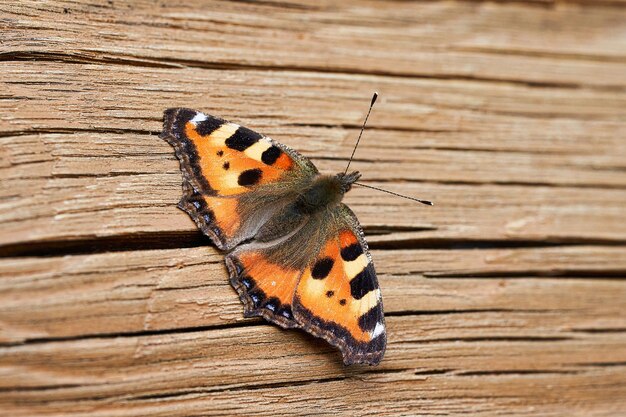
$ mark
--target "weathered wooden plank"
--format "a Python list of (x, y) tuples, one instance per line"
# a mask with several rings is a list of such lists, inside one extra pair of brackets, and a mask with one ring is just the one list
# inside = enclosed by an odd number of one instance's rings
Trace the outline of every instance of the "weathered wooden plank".
[[(606, 370), (590, 369), (575, 375), (542, 373), (536, 374), (453, 377), (443, 375), (406, 372), (387, 375), (368, 374), (320, 383), (289, 383), (279, 388), (272, 387), (209, 392), (200, 388), (190, 392), (172, 396), (135, 398), (121, 397), (113, 403), (91, 399), (78, 402), (37, 402), (29, 411), (42, 415), (101, 416), (169, 416), (246, 414), (252, 409), (256, 415), (268, 416), (283, 415), (307, 415), (334, 416), (341, 413), (363, 416), (377, 416), (382, 409), (387, 414), (400, 416), (452, 414), (459, 415), (470, 413), (477, 416), (495, 415), (505, 409), (508, 415), (561, 415), (565, 411), (572, 416), (614, 416), (624, 412), (621, 368), (613, 368)], [(26, 415), (23, 409), (9, 408), (18, 415)], [(613, 398), (611, 403), (602, 400), (605, 395)], [(457, 395), (460, 390), (464, 396)]]
[[(356, 187), (345, 199), (356, 212), (369, 235), (370, 242), (385, 241), (391, 242), (430, 241), (440, 239), (472, 240), (595, 241), (622, 241), (626, 235), (626, 225), (622, 221), (626, 195), (619, 189), (586, 189), (567, 187), (501, 185), (477, 186), (469, 184), (413, 183), (374, 183), (390, 190), (433, 200), (437, 206), (425, 208), (399, 198)], [(86, 169), (101, 170), (111, 169), (112, 173), (57, 175), (53, 163), (34, 164), (28, 169), (24, 166), (11, 167), (12, 172), (28, 170), (34, 178), (17, 178), (1, 183), (2, 202), (0, 206), (3, 218), (0, 239), (9, 250), (29, 250), (25, 243), (52, 240), (82, 240), (98, 237), (127, 235), (137, 233), (162, 233), (196, 235), (198, 230), (188, 217), (175, 207), (181, 195), (179, 170), (172, 154), (162, 156), (159, 152), (142, 157), (123, 157), (109, 164), (96, 160)], [(376, 163), (360, 163), (354, 165), (375, 167)], [(330, 164), (320, 161), (320, 167), (328, 169)], [(154, 148), (163, 147), (157, 141)]]
[[(622, 0), (546, 2), (261, 1), (189, 1), (181, 6), (150, 1), (12, 1), (0, 5), (0, 254), (40, 255), (0, 259), (0, 405), (6, 415), (412, 415), (626, 415), (625, 271), (626, 101), (626, 12)], [(436, 201), (432, 209), (358, 188), (346, 197), (366, 227), (383, 290), (390, 337), (389, 350), (380, 368), (343, 367), (334, 348), (299, 331), (284, 332), (259, 320), (243, 320), (241, 304), (227, 282), (222, 256), (201, 239), (190, 219), (174, 207), (180, 195), (180, 173), (171, 149), (156, 137), (163, 108), (182, 105), (206, 110), (248, 125), (304, 152), (324, 171), (343, 170), (373, 90), (382, 94), (353, 166), (376, 185)]]
[[(439, 207), (419, 210), (400, 200), (360, 189), (347, 196), (368, 228), (404, 228), (401, 238), (397, 230), (390, 239), (481, 239), (623, 240), (626, 225), (621, 221), (625, 195), (618, 188), (625, 186), (624, 165), (626, 149), (621, 143), (626, 127), (623, 117), (626, 100), (618, 93), (560, 90), (561, 96), (525, 87), (480, 87), (467, 82), (423, 81), (369, 77), (349, 80), (341, 76), (292, 73), (280, 74), (271, 85), (260, 72), (186, 71), (191, 80), (174, 70), (79, 65), (6, 63), (2, 77), (14, 99), (0, 101), (6, 112), (0, 123), (3, 158), (2, 183), (3, 244), (58, 239), (77, 239), (143, 232), (189, 232), (195, 229), (189, 220), (171, 208), (180, 196), (180, 175), (170, 147), (147, 131), (159, 132), (161, 109), (176, 104), (212, 109), (269, 134), (311, 156), (323, 171), (341, 170), (348, 154), (364, 110), (351, 93), (312, 103), (306, 97), (334, 85), (331, 96), (357, 83), (359, 89), (372, 91), (381, 82), (389, 88), (390, 100), (380, 104), (354, 165), (371, 180), (384, 180), (386, 188), (435, 200)], [(486, 95), (483, 104), (499, 93), (501, 99), (469, 111), (456, 106), (445, 113), (423, 114), (421, 107), (407, 104), (424, 100), (423, 88), (436, 100), (428, 105), (440, 108), (446, 100), (463, 102), (469, 91)], [(570, 116), (547, 119), (485, 112), (502, 105), (506, 99), (516, 114), (533, 108), (535, 116), (554, 107), (573, 109)], [(28, 81), (29, 74), (44, 67), (43, 82), (58, 86), (52, 96), (42, 96), (40, 85)], [(414, 126), (418, 117), (434, 132), (403, 131), (404, 127)], [(578, 113), (592, 112), (601, 119), (583, 121), (576, 118)], [(330, 128), (316, 126), (314, 120), (324, 120), (323, 112), (330, 118)], [(55, 134), (20, 135), (33, 130), (68, 132)], [(145, 133), (102, 133), (113, 128)], [(415, 214), (380, 217), (380, 213), (410, 212)], [(603, 187), (594, 191), (562, 186)], [(98, 72), (99, 85), (92, 86), (93, 72)], [(210, 86), (201, 80), (220, 78)], [(93, 221), (94, 211), (100, 217), (96, 225)], [(150, 88), (145, 80), (156, 80)]]
[[(242, 306), (229, 284), (221, 254), (209, 247), (170, 250), (141, 251), (49, 258), (16, 258), (0, 260), (0, 343), (17, 343), (30, 339), (72, 337), (76, 336), (229, 325), (242, 321)], [(626, 272), (626, 250), (622, 247), (575, 247), (457, 250), (377, 250), (373, 251), (385, 300), (386, 313), (435, 312), (460, 312), (476, 310), (492, 310), (513, 313), (503, 326), (511, 326), (515, 332), (544, 325), (556, 327), (563, 334), (591, 329), (605, 330), (626, 328), (622, 305), (626, 295), (626, 287), (621, 280), (595, 280), (590, 277), (603, 277), (608, 267)], [(553, 274), (561, 272), (571, 276), (590, 275), (589, 279), (548, 278), (536, 279), (533, 274)], [(550, 330), (532, 334), (550, 337)], [(492, 278), (471, 278), (488, 274)]]
[[(396, 416), (437, 415), (442, 413), (463, 414), (470, 413), (477, 416), (495, 415), (505, 409), (508, 415), (561, 415), (565, 409), (570, 416), (616, 416), (624, 411), (622, 380), (623, 368), (616, 367), (607, 369), (587, 369), (574, 374), (500, 374), (477, 376), (457, 376), (448, 374), (443, 370), (393, 373), (387, 375), (374, 373), (342, 378), (318, 383), (288, 383), (283, 386), (219, 391), (212, 392), (201, 388), (171, 396), (147, 396), (140, 398), (121, 396), (114, 402), (105, 402), (96, 398), (71, 403), (66, 402), (42, 401), (40, 392), (35, 399), (25, 393), (19, 400), (34, 399), (29, 410), (40, 415), (103, 416), (169, 416), (246, 414), (252, 409), (256, 415), (268, 416), (283, 415), (309, 415), (332, 416), (342, 413), (363, 416), (377, 416), (380, 410)], [(16, 408), (11, 404), (8, 408), (17, 415), (26, 415), (24, 409)], [(613, 399), (611, 403), (602, 400), (606, 394)], [(464, 396), (457, 395), (460, 390)]]
[[(282, 331), (270, 326), (162, 335), (119, 338), (99, 338), (0, 348), (0, 384), (6, 390), (1, 400), (4, 406), (18, 407), (26, 401), (35, 407), (42, 403), (70, 411), (73, 405), (81, 406), (84, 400), (91, 407), (108, 407), (115, 402), (166, 398), (201, 393), (209, 400), (212, 392), (227, 393), (235, 403), (239, 390), (275, 384), (274, 395), (284, 397), (291, 392), (280, 387), (327, 379), (347, 379), (335, 396), (339, 397), (356, 381), (370, 378), (400, 388), (406, 393), (436, 400), (445, 408), (448, 401), (467, 395), (471, 398), (480, 391), (485, 397), (505, 397), (526, 407), (548, 403), (555, 407), (559, 396), (542, 384), (552, 381), (569, 392), (567, 401), (575, 401), (577, 391), (592, 398), (593, 408), (612, 410), (625, 407), (622, 399), (607, 405), (598, 404), (598, 396), (614, 395), (619, 399), (625, 388), (622, 369), (609, 366), (626, 362), (625, 342), (622, 334), (581, 334), (574, 338), (544, 340), (524, 337), (498, 338), (498, 330), (486, 329), (483, 323), (499, 321), (488, 313), (477, 313), (474, 320), (461, 315), (451, 316), (442, 327), (433, 323), (432, 333), (417, 326), (414, 317), (395, 317), (388, 320), (391, 338), (386, 360), (375, 372), (383, 372), (379, 377), (368, 375), (368, 369), (358, 367), (346, 368), (320, 343), (313, 343), (310, 337)], [(500, 378), (510, 384), (501, 391), (487, 393)], [(542, 386), (545, 392), (524, 388), (531, 381)], [(422, 373), (443, 373), (442, 379), (426, 377)], [(480, 374), (488, 375), (485, 383), (478, 383)], [(589, 384), (588, 373), (598, 381)], [(324, 384), (314, 387), (324, 393)], [(515, 393), (514, 384), (523, 388)]]
[[(396, 129), (430, 133), (463, 132), (473, 134), (484, 132), (493, 140), (494, 132), (501, 138), (505, 132), (537, 143), (549, 137), (563, 141), (571, 133), (582, 129), (599, 130), (601, 137), (608, 137), (607, 129), (623, 128), (624, 96), (619, 89), (601, 90), (557, 88), (480, 82), (389, 77), (369, 75), (282, 71), (149, 68), (117, 65), (83, 64), (68, 65), (61, 62), (2, 62), (0, 80), (5, 88), (5, 99), (0, 101), (1, 108), (12, 112), (3, 115), (1, 128), (3, 132), (64, 129), (159, 131), (161, 115), (156, 110), (180, 105), (217, 111), (224, 117), (242, 122), (270, 134), (278, 127), (294, 129), (293, 125), (344, 125), (359, 127), (364, 117), (368, 100), (374, 90), (381, 92), (381, 101), (372, 115), (371, 127)], [(525, 143), (518, 143), (516, 149), (527, 149)], [(32, 79), (32, 73), (38, 73), (37, 80)], [(313, 143), (319, 147), (322, 137)], [(514, 137), (504, 143), (516, 142)], [(581, 126), (583, 120), (591, 125)]]
[(162, 3), (157, 6), (151, 1), (114, 1), (97, 0), (89, 3), (24, 1), (0, 6), (6, 28), (3, 46), (4, 56), (14, 60), (35, 57), (74, 61), (89, 60), (149, 65), (172, 65), (221, 66), (311, 69), (318, 71), (378, 73), (409, 76), (476, 78), (565, 85), (624, 86), (625, 38), (614, 34), (624, 31), (626, 14), (622, 7), (599, 7), (563, 4), (550, 8), (521, 4), (466, 2), (402, 2), (348, 1), (338, 4), (332, 1), (284, 2), (263, 2), (259, 3), (190, 1), (180, 5)]

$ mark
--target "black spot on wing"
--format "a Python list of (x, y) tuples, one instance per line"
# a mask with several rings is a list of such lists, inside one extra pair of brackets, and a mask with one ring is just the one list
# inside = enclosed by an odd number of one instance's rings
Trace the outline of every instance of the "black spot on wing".
[(339, 302), (339, 304), (343, 306), (346, 305), (346, 301), (345, 299), (341, 299)]
[(376, 277), (374, 269), (371, 263), (358, 274), (350, 281), (351, 295), (357, 300), (362, 298), (368, 293), (378, 287), (376, 281)]
[(241, 186), (252, 186), (258, 183), (262, 176), (262, 171), (258, 168), (253, 169), (249, 169), (244, 171), (239, 175), (238, 180), (238, 184)]
[(195, 217), (199, 217), (203, 220), (206, 225), (213, 225), (215, 221), (215, 216), (212, 210), (207, 206), (205, 201), (203, 197), (198, 193), (194, 191), (192, 194), (187, 197), (182, 199), (179, 205), (185, 206), (185, 202), (189, 203), (193, 208), (195, 212), (194, 215)]
[(164, 113), (164, 131), (173, 133), (178, 137), (182, 130), (184, 131), (185, 124), (193, 118), (196, 114), (198, 113), (194, 110), (183, 108), (169, 108)]
[(329, 298), (333, 296), (334, 295), (334, 291), (330, 290), (326, 292), (326, 296)]
[(282, 305), (276, 313), (277, 314), (290, 320), (294, 319), (293, 318), (293, 314), (291, 309), (290, 306), (286, 305)]
[(255, 285), (254, 281), (251, 277), (247, 276), (245, 276), (241, 278), (241, 282), (249, 291)]
[(210, 135), (213, 131), (217, 130), (224, 122), (224, 121), (207, 115), (207, 119), (196, 124), (196, 131), (202, 136), (206, 136)]
[(267, 297), (263, 290), (259, 288), (258, 288), (253, 289), (255, 290), (249, 291), (248, 295), (253, 304), (254, 308), (258, 308), (263, 305)]
[(383, 333), (378, 336), (370, 341), (367, 346), (367, 352), (377, 352), (384, 351), (386, 344), (386, 335), (387, 334)]
[(173, 111), (177, 115), (176, 116), (181, 122), (185, 123), (190, 120), (198, 114), (198, 112), (194, 110), (185, 108), (180, 108), (178, 109), (168, 109), (168, 111)]
[(234, 258), (231, 259), (233, 265), (234, 265), (237, 276), (240, 277), (243, 273), (244, 269), (242, 265), (239, 261), (238, 259)]
[(224, 170), (228, 170), (230, 168), (230, 164), (228, 161), (223, 164), (223, 168)]
[(274, 145), (273, 145), (267, 149), (262, 153), (261, 158), (262, 162), (263, 162), (268, 165), (271, 165), (275, 163), (282, 153), (282, 152), (279, 148)]
[(362, 315), (358, 320), (358, 324), (361, 329), (366, 332), (373, 331), (376, 326), (378, 322), (380, 322), (383, 316), (382, 308), (380, 303), (377, 303), (376, 306), (372, 307), (369, 311)]
[(330, 258), (326, 257), (318, 260), (315, 264), (311, 272), (313, 279), (323, 279), (327, 277), (331, 270), (334, 264), (334, 260)]
[(267, 309), (273, 312), (276, 312), (279, 308), (281, 304), (280, 300), (275, 297), (271, 297), (273, 298), (268, 299), (264, 306)]
[(234, 150), (243, 151), (258, 141), (262, 136), (259, 134), (247, 128), (240, 126), (233, 135), (228, 138), (225, 142), (226, 146)]
[(345, 247), (341, 249), (341, 257), (346, 261), (352, 261), (356, 259), (363, 253), (363, 249), (359, 243), (354, 243), (349, 246)]

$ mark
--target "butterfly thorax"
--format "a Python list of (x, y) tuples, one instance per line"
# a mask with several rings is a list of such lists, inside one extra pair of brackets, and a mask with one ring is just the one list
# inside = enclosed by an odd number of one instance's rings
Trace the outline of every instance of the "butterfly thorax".
[(320, 175), (314, 179), (309, 187), (305, 188), (296, 200), (294, 208), (302, 214), (312, 214), (327, 208), (332, 207), (340, 203), (345, 193), (350, 190), (352, 185), (360, 176), (359, 172), (355, 172), (348, 174), (340, 173), (333, 176), (329, 175)]
[[(335, 175), (317, 175), (310, 180), (307, 185), (303, 187), (295, 198), (274, 213), (258, 230), (254, 238), (260, 242), (268, 242), (283, 238), (307, 224), (313, 229), (319, 229), (319, 221), (311, 221), (312, 218), (321, 219), (325, 211), (333, 208), (340, 204), (344, 194), (349, 190), (360, 174), (356, 172), (346, 175), (342, 173)], [(311, 230), (309, 235), (315, 232)]]

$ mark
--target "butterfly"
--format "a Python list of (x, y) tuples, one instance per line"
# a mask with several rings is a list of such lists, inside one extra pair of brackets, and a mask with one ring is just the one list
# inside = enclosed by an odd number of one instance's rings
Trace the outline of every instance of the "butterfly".
[(178, 206), (190, 215), (201, 231), (210, 237), (217, 247), (226, 252), (225, 259), (231, 283), (244, 305), (244, 317), (260, 316), (284, 328), (298, 328), (323, 339), (340, 350), (346, 365), (361, 363), (376, 365), (383, 359), (387, 341), (382, 299), (374, 267), (362, 229), (354, 213), (341, 200), (361, 175), (357, 172), (322, 175), (311, 161), (294, 150), (252, 130), (220, 118), (185, 108), (172, 108), (165, 111), (162, 138), (172, 145), (179, 160), (183, 178), (183, 195)]

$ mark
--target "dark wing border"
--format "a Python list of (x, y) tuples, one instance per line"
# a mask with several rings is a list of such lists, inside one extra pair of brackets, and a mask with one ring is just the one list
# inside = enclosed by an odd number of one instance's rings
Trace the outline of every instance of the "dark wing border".
[[(268, 299), (261, 289), (255, 287), (253, 280), (245, 275), (245, 270), (232, 253), (225, 256), (225, 262), (229, 271), (230, 282), (232, 286), (237, 292), (241, 301), (244, 306), (244, 317), (262, 317), (268, 321), (286, 329), (297, 328), (303, 327), (295, 320), (291, 306), (278, 303), (272, 299)], [(275, 309), (271, 310), (267, 308), (268, 303), (275, 303)], [(256, 297), (257, 301), (255, 302), (252, 297)]]

